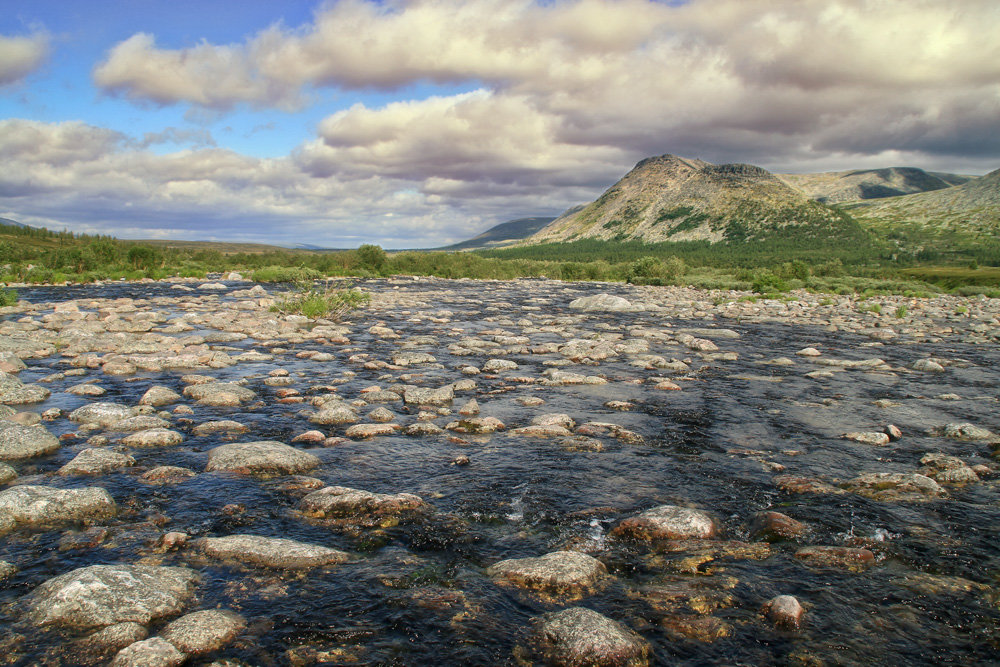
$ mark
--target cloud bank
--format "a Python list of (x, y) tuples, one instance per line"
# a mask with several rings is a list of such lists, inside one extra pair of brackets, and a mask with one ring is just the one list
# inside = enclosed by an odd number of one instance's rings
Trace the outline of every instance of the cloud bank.
[(37, 69), (42, 65), (49, 53), (49, 45), (47, 36), (39, 34), (29, 37), (9, 37), (0, 35), (0, 86), (16, 83)]
[[(438, 84), (439, 95), (370, 106), (360, 103), (330, 114), (317, 126), (316, 135), (281, 159), (259, 160), (214, 147), (212, 137), (170, 127), (162, 137), (126, 138), (86, 125), (5, 125), (11, 143), (30, 133), (45, 135), (40, 155), (19, 154), (20, 173), (0, 177), (0, 189), (17, 193), (34, 188), (71, 200), (73, 188), (98, 191), (87, 203), (124, 197), (149, 220), (202, 211), (222, 231), (229, 220), (302, 221), (303, 229), (350, 243), (357, 228), (385, 244), (432, 245), (470, 236), (492, 223), (524, 215), (552, 213), (593, 197), (643, 157), (667, 152), (719, 162), (751, 162), (779, 170), (801, 171), (895, 165), (985, 172), (1000, 162), (1000, 39), (1000, 6), (993, 0), (887, 2), (883, 0), (779, 0), (761, 4), (736, 0), (694, 0), (676, 5), (644, 0), (568, 0), (542, 4), (520, 0), (345, 0), (321, 6), (311, 23), (294, 29), (277, 23), (232, 45), (204, 43), (181, 49), (162, 47), (151, 33), (138, 33), (112, 47), (92, 72), (99, 89), (143, 104), (182, 105), (219, 114), (247, 107), (289, 112), (314, 102), (315, 91), (405, 91), (417, 84)], [(162, 157), (147, 152), (150, 145), (180, 139), (194, 142), (195, 149)], [(89, 153), (58, 174), (49, 160), (67, 159), (76, 148)], [(453, 85), (475, 90), (453, 95)]]

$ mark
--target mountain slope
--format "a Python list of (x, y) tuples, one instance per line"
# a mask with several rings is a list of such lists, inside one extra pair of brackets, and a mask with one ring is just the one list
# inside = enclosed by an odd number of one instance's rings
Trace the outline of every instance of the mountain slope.
[(777, 231), (795, 227), (797, 236), (827, 243), (831, 239), (864, 236), (863, 231), (849, 216), (812, 200), (771, 173), (759, 167), (742, 164), (716, 165), (699, 160), (664, 155), (645, 159), (594, 202), (575, 212), (568, 212), (528, 239), (527, 243), (543, 243), (584, 239), (635, 240), (646, 242), (704, 240), (714, 243), (765, 240)]
[(499, 224), (472, 238), (462, 242), (441, 248), (439, 250), (453, 251), (503, 247), (514, 243), (534, 234), (555, 219), (551, 217), (532, 217), (513, 220)]
[(886, 168), (810, 174), (782, 174), (778, 177), (813, 199), (826, 203), (834, 203), (883, 198), (944, 189), (968, 181), (971, 177), (945, 173), (927, 172), (919, 168), (905, 167)]

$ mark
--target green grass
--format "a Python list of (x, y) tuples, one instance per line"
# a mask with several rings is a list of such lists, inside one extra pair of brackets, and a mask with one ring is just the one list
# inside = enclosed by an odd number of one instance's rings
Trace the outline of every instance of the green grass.
[(272, 312), (278, 312), (284, 314), (298, 314), (311, 318), (340, 319), (348, 313), (363, 307), (370, 302), (370, 295), (348, 286), (341, 285), (320, 289), (309, 287), (300, 289), (297, 294), (281, 300), (271, 307)]

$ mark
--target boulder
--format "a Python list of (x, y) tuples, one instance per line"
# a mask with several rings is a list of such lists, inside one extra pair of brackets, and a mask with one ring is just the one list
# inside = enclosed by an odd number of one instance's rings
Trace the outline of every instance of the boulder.
[(604, 615), (586, 608), (573, 607), (544, 616), (535, 631), (535, 648), (545, 663), (565, 667), (640, 667), (648, 664), (649, 647), (638, 634)]
[(578, 298), (570, 302), (569, 308), (573, 310), (578, 310), (584, 312), (635, 312), (645, 310), (641, 305), (635, 305), (621, 297), (602, 293), (596, 295)]
[(226, 444), (216, 447), (209, 451), (209, 459), (205, 471), (223, 471), (266, 476), (292, 474), (298, 474), (312, 469), (320, 465), (320, 459), (313, 455), (276, 441), (255, 441), (257, 442)]
[(133, 643), (120, 651), (110, 663), (110, 667), (176, 667), (186, 662), (187, 656), (167, 641), (159, 637), (154, 637)]
[(150, 388), (139, 400), (139, 405), (148, 405), (154, 407), (160, 407), (173, 404), (182, 400), (182, 396), (169, 388), (164, 386), (157, 385)]
[(486, 574), (498, 583), (531, 589), (549, 596), (565, 599), (578, 599), (597, 591), (602, 583), (608, 578), (608, 571), (602, 562), (584, 553), (572, 551), (559, 551), (537, 557), (503, 560), (486, 569)]
[(19, 485), (0, 492), (0, 515), (5, 514), (17, 523), (32, 526), (44, 526), (111, 517), (117, 513), (117, 505), (105, 489), (97, 487), (87, 487), (76, 489), (62, 489), (44, 486), (28, 485)]
[(226, 610), (210, 609), (187, 614), (171, 622), (161, 631), (160, 636), (183, 653), (196, 655), (218, 650), (231, 642), (246, 626), (245, 619), (234, 612)]
[(7, 404), (19, 404), (36, 403), (46, 400), (52, 393), (47, 389), (36, 384), (25, 384), (16, 376), (0, 371), (0, 402)]
[(121, 444), (133, 447), (151, 447), (170, 446), (180, 444), (184, 439), (182, 434), (176, 431), (165, 428), (157, 427), (136, 432), (120, 440)]
[(613, 536), (647, 540), (661, 540), (706, 539), (716, 536), (718, 529), (713, 519), (703, 511), (671, 505), (663, 505), (651, 509), (621, 522), (612, 532)]
[(71, 412), (69, 416), (70, 420), (86, 424), (90, 424), (103, 427), (109, 427), (116, 423), (133, 416), (133, 410), (126, 405), (108, 402), (95, 402), (83, 406)]
[(441, 406), (450, 405), (454, 397), (454, 389), (452, 385), (447, 385), (440, 388), (434, 389), (411, 386), (407, 386), (404, 391), (404, 400), (407, 405), (420, 405)]
[(357, 520), (363, 523), (385, 519), (396, 519), (424, 511), (430, 508), (420, 497), (410, 493), (383, 494), (345, 487), (334, 486), (320, 489), (304, 497), (300, 503), (300, 508), (306, 516), (321, 519), (345, 519), (348, 523)]
[(194, 570), (182, 567), (113, 564), (115, 565), (94, 565), (74, 570), (50, 579), (37, 587), (31, 595), (28, 608), (28, 618), (35, 624), (41, 626), (52, 625), (79, 628), (101, 627), (124, 622), (133, 622), (145, 625), (159, 618), (180, 612), (193, 595), (199, 576)]
[(59, 440), (41, 425), (23, 426), (7, 420), (0, 419), (0, 460), (20, 460), (48, 454), (57, 450), (60, 446)]
[(201, 384), (195, 384), (184, 387), (183, 395), (195, 400), (202, 405), (219, 406), (238, 406), (255, 399), (256, 395), (253, 391), (235, 383), (212, 382)]
[(63, 476), (72, 475), (93, 475), (104, 474), (125, 467), (135, 465), (135, 460), (132, 456), (106, 448), (88, 448), (80, 451), (74, 458), (59, 469), (58, 474)]
[(802, 548), (795, 552), (794, 557), (812, 566), (838, 568), (858, 572), (868, 568), (874, 563), (874, 555), (869, 549), (834, 546), (810, 546)]
[(243, 564), (286, 569), (306, 569), (342, 563), (349, 559), (349, 555), (342, 551), (318, 545), (310, 544), (282, 538), (273, 538), (251, 535), (233, 535), (225, 537), (203, 538), (193, 542), (195, 546), (208, 556), (219, 559), (237, 561)]
[(799, 627), (804, 611), (800, 603), (794, 596), (788, 595), (780, 595), (771, 599), (763, 605), (762, 612), (770, 621), (776, 625), (794, 629)]

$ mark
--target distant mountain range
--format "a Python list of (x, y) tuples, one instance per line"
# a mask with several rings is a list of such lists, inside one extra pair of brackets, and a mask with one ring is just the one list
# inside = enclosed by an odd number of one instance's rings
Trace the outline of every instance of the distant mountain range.
[(25, 228), (29, 226), (19, 222), (10, 219), (4, 218), (0, 218), (0, 225), (4, 225), (20, 227)]
[(438, 249), (448, 251), (480, 249), (503, 247), (514, 243), (534, 234), (553, 221), (554, 217), (530, 217), (513, 220), (499, 224), (468, 240)]

